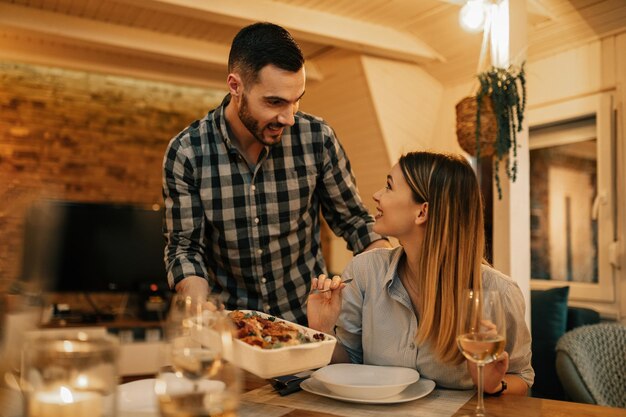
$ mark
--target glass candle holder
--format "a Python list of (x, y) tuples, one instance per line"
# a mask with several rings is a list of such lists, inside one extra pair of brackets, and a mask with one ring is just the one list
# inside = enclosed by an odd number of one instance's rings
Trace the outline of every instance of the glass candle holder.
[(21, 384), (24, 395), (26, 417), (115, 417), (117, 409), (116, 390), (118, 381), (117, 362), (119, 346), (117, 339), (108, 335), (89, 336), (80, 332), (70, 337), (51, 337), (41, 336), (29, 338), (24, 347), (22, 358), (22, 379)]

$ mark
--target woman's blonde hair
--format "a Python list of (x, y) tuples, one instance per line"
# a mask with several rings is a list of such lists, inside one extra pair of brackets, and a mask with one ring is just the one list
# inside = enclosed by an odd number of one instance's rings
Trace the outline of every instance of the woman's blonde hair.
[(428, 342), (438, 358), (445, 363), (461, 363), (463, 358), (456, 344), (458, 311), (463, 290), (473, 288), (478, 290), (481, 286), (481, 265), (484, 255), (485, 240), (482, 198), (475, 173), (469, 163), (459, 155), (424, 152), (413, 152), (402, 156), (398, 163), (417, 203), (428, 202), (428, 217), (416, 284), (419, 300), (418, 310), (419, 328), (416, 337), (418, 343)]

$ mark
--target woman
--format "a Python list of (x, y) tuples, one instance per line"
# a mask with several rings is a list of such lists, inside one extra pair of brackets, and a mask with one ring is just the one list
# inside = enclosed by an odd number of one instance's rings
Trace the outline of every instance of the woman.
[(329, 289), (333, 291), (309, 295), (307, 311), (309, 327), (336, 335), (339, 342), (333, 356), (333, 361), (409, 367), (417, 369), (423, 377), (434, 380), (441, 387), (468, 389), (477, 381), (475, 364), (465, 361), (456, 344), (459, 296), (466, 287), (500, 291), (506, 312), (507, 326), (507, 343), (504, 355), (484, 368), (485, 393), (526, 394), (534, 379), (534, 372), (530, 364), (530, 334), (524, 319), (524, 301), (521, 291), (514, 281), (483, 263), (484, 247), (483, 209), (477, 179), (470, 165), (460, 156), (423, 152), (413, 152), (401, 157), (388, 176), (386, 187), (376, 192), (373, 197), (378, 206), (374, 231), (383, 235), (396, 237), (402, 245), (393, 249), (379, 249), (361, 254), (354, 258), (344, 271), (343, 280), (354, 278), (351, 284), (342, 283), (340, 276), (330, 279), (323, 275), (312, 281), (312, 289)]

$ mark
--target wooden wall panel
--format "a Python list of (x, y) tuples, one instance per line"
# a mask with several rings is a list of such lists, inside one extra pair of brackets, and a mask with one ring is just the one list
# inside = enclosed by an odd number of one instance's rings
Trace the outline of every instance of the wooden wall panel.
[[(361, 197), (371, 213), (373, 214), (375, 205), (371, 197), (374, 192), (382, 187), (390, 167), (389, 159), (367, 81), (359, 55), (345, 52), (331, 51), (314, 60), (324, 78), (322, 82), (308, 83), (301, 110), (323, 118), (333, 127), (346, 151), (356, 177)], [(343, 240), (333, 235), (329, 241), (330, 247), (325, 250), (330, 271), (340, 273), (351, 257)]]
[(326, 119), (336, 132), (350, 159), (362, 198), (371, 211), (374, 207), (371, 197), (374, 192), (384, 185), (385, 178), (390, 168), (389, 160), (369, 88), (359, 56), (351, 53), (333, 52), (320, 57), (314, 61), (324, 76), (323, 82), (308, 84), (306, 94), (303, 99), (302, 110)]
[(615, 47), (614, 61), (617, 87), (616, 118), (616, 158), (618, 162), (617, 170), (616, 187), (618, 191), (617, 208), (617, 240), (621, 242), (617, 259), (620, 264), (620, 268), (617, 272), (616, 280), (616, 292), (617, 296), (616, 304), (619, 310), (619, 318), (622, 323), (626, 325), (626, 191), (626, 78), (626, 32), (615, 37), (614, 47)]
[(473, 81), (446, 87), (442, 94), (441, 104), (438, 109), (437, 118), (432, 138), (436, 138), (437, 145), (440, 150), (448, 152), (465, 153), (458, 144), (456, 133), (456, 111), (455, 106), (460, 100), (472, 94), (474, 90), (474, 86), (479, 81)]

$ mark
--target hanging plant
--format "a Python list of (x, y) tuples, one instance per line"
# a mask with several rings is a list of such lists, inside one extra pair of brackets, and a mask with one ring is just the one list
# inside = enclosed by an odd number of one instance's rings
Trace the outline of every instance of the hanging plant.
[(507, 69), (494, 67), (478, 74), (479, 88), (475, 96), (465, 98), (456, 105), (457, 117), (457, 137), (460, 145), (468, 153), (477, 157), (495, 155), (494, 169), (499, 198), (502, 198), (499, 170), (500, 162), (505, 159), (505, 172), (512, 181), (516, 181), (517, 169), (517, 133), (521, 131), (526, 101), (526, 93), (524, 64), (518, 69), (511, 67)]

